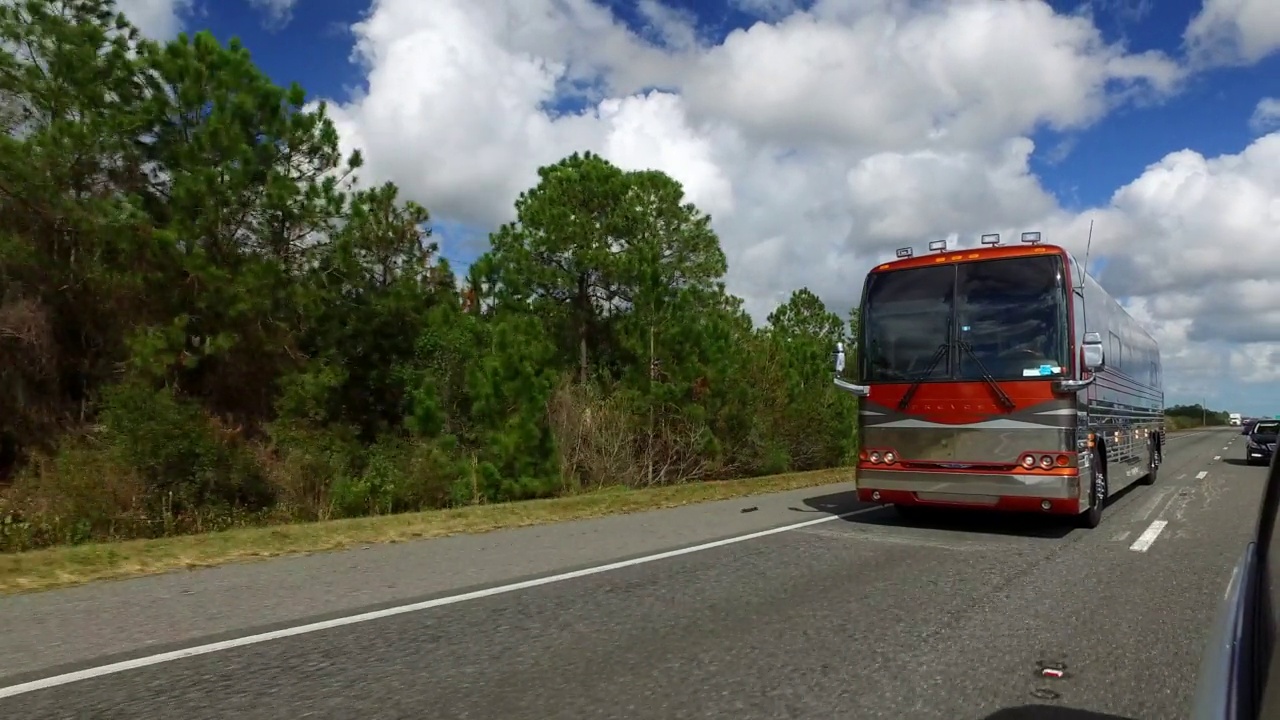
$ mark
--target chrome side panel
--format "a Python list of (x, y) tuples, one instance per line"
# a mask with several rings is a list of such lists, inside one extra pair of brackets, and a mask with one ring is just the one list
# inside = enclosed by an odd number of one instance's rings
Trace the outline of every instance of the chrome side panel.
[(885, 491), (902, 491), (916, 493), (920, 500), (939, 502), (961, 502), (972, 505), (988, 504), (993, 506), (1003, 497), (1017, 497), (1067, 499), (1080, 499), (1078, 478), (1072, 476), (999, 473), (958, 473), (863, 469), (857, 475), (857, 487)]
[[(891, 449), (905, 461), (1001, 464), (1015, 464), (1025, 452), (1075, 451), (1076, 447), (1076, 410), (1069, 399), (1047, 402), (1020, 412), (999, 415), (989, 420), (957, 425), (932, 422), (864, 401), (861, 412), (862, 446), (867, 448)], [(917, 411), (941, 414), (970, 411), (963, 402), (940, 402), (937, 407), (916, 406)]]
[(1112, 494), (1122, 490), (1145, 475), (1148, 471), (1149, 443), (1153, 434), (1162, 445), (1164, 438), (1164, 396), (1162, 390), (1162, 366), (1158, 346), (1152, 337), (1090, 276), (1086, 276), (1083, 289), (1074, 292), (1075, 324), (1073, 335), (1077, 356), (1086, 331), (1099, 333), (1103, 338), (1106, 364), (1092, 385), (1078, 395), (1079, 424), (1077, 441), (1082, 449), (1086, 448), (1089, 434), (1095, 432), (1105, 451), (1109, 489)]

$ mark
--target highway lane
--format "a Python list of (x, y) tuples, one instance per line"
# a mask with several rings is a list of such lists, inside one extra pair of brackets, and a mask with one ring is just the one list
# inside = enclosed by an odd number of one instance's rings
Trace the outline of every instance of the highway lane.
[[(1045, 716), (1030, 708), (1058, 707), (1061, 718), (1169, 718), (1185, 716), (1205, 634), (1231, 566), (1252, 529), (1266, 470), (1239, 465), (1244, 441), (1236, 432), (1212, 431), (1172, 439), (1158, 485), (1138, 487), (1114, 499), (1098, 530), (1074, 530), (1032, 518), (967, 515), (905, 525), (891, 511), (862, 508), (844, 492), (810, 492), (799, 509), (854, 515), (807, 527), (544, 585), (158, 664), (0, 699), (0, 717), (191, 718), (538, 718), (707, 717), (1008, 718)], [(737, 501), (781, 520), (795, 503), (790, 497)], [(47, 669), (6, 674), (0, 686), (55, 673)], [(1051, 680), (1038, 674), (1039, 663), (1062, 663), (1066, 677)], [(39, 594), (23, 601), (38, 610)]]

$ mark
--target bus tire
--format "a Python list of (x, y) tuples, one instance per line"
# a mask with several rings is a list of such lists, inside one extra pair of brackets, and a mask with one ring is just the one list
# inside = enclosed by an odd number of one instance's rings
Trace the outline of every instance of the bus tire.
[(1101, 461), (1101, 455), (1096, 447), (1092, 452), (1090, 472), (1090, 508), (1079, 516), (1080, 525), (1087, 529), (1093, 529), (1100, 525), (1106, 500), (1108, 484), (1105, 469)]
[(1149, 472), (1139, 480), (1140, 484), (1150, 486), (1156, 483), (1158, 476), (1158, 470), (1161, 458), (1158, 444), (1153, 439), (1149, 444)]

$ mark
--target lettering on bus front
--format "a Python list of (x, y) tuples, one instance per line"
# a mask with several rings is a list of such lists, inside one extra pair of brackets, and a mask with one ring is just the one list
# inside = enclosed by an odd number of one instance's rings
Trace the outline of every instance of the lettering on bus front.
[(927, 402), (916, 405), (919, 411), (926, 412), (961, 411), (969, 412), (994, 413), (999, 412), (999, 407), (994, 403), (965, 403), (961, 404), (951, 403), (945, 403)]

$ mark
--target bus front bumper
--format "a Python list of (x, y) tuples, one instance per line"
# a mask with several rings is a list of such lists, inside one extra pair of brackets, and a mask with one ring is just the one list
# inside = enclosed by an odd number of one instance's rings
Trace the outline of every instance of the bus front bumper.
[(945, 506), (1010, 511), (1045, 512), (1055, 514), (1077, 514), (1087, 509), (1087, 497), (1082, 497), (1078, 475), (1054, 474), (1012, 474), (923, 472), (866, 468), (858, 471), (856, 484), (859, 501), (903, 505)]

